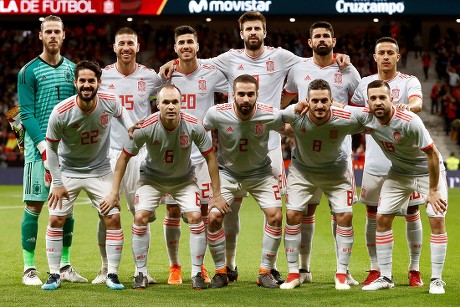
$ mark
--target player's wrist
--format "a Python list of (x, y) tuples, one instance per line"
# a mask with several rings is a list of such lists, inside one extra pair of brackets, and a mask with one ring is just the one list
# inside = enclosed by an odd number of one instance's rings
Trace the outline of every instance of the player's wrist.
[(46, 141), (42, 140), (44, 141), (40, 141), (37, 145), (38, 146), (36, 146), (40, 153), (41, 154), (43, 155), (44, 152), (46, 152)]

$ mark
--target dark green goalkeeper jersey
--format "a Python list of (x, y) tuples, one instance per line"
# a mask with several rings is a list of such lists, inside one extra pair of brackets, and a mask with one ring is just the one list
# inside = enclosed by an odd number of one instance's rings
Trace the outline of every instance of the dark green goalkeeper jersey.
[(54, 66), (49, 65), (38, 56), (23, 67), (18, 74), (18, 96), (22, 121), (26, 131), (25, 138), (25, 162), (29, 162), (41, 159), (40, 152), (35, 148), (37, 144), (45, 139), (49, 117), (55, 105), (61, 101), (75, 94), (76, 90), (74, 86), (74, 72), (75, 64), (63, 56), (58, 64)]

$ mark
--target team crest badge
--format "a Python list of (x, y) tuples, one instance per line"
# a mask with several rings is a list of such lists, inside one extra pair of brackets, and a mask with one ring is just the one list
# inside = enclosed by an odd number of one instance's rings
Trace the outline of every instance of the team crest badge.
[(307, 133), (307, 130), (303, 127), (298, 130), (302, 133)]
[(338, 73), (334, 75), (334, 83), (337, 84), (342, 84), (343, 75), (340, 73)]
[(396, 142), (401, 142), (403, 139), (403, 137), (399, 131), (395, 131), (394, 133), (393, 131), (393, 137)]
[(394, 89), (392, 89), (392, 91), (391, 95), (394, 100), (398, 100), (400, 96), (400, 89), (396, 88)]
[(275, 66), (274, 61), (269, 59), (266, 63), (266, 70), (269, 72), (273, 72), (275, 70)]
[(265, 130), (264, 128), (264, 124), (256, 124), (255, 129), (255, 134), (258, 135), (263, 135)]
[(147, 87), (146, 82), (144, 81), (138, 81), (137, 87), (138, 85), (138, 91), (141, 92), (145, 92)]
[(103, 113), (100, 118), (100, 124), (102, 127), (106, 127), (108, 125), (109, 121), (109, 117), (107, 113)]
[(198, 90), (199, 90), (203, 91), (206, 90), (206, 80), (205, 80), (201, 79), (203, 80), (198, 80)]
[(329, 135), (329, 139), (332, 140), (337, 140), (339, 135), (338, 130), (336, 129), (332, 129), (331, 131), (330, 129)]
[(189, 145), (189, 140), (188, 135), (184, 135), (180, 136), (180, 145), (181, 147), (185, 147)]
[(74, 75), (72, 70), (70, 69), (66, 69), (66, 71), (64, 73), (64, 77), (67, 82), (72, 82), (74, 78), (73, 77)]

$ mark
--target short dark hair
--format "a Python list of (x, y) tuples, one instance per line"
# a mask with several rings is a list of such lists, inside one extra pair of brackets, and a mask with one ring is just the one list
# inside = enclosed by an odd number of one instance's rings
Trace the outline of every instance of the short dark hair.
[(243, 29), (243, 24), (248, 21), (261, 21), (263, 25), (263, 30), (266, 30), (266, 19), (263, 14), (258, 11), (249, 11), (240, 16), (240, 17), (238, 20), (239, 25), (241, 32)]
[(138, 36), (136, 32), (136, 31), (131, 28), (127, 27), (123, 27), (121, 28), (115, 33), (115, 37), (119, 35), (127, 34), (129, 35), (133, 35), (137, 37)]
[(370, 82), (367, 87), (367, 91), (372, 88), (376, 88), (385, 87), (390, 95), (391, 95), (391, 90), (389, 85), (386, 81), (382, 80), (375, 80), (371, 82)]
[(310, 38), (312, 37), (313, 30), (319, 28), (324, 28), (331, 32), (332, 37), (334, 37), (334, 31), (333, 27), (329, 22), (323, 21), (317, 21), (312, 24), (309, 30)]
[(75, 79), (78, 79), (78, 74), (80, 70), (88, 69), (94, 72), (98, 81), (101, 77), (102, 71), (99, 64), (95, 61), (85, 60), (81, 60), (81, 61), (77, 63), (75, 69), (74, 68)]
[(60, 22), (62, 26), (62, 30), (64, 30), (64, 25), (62, 19), (59, 17), (54, 15), (50, 15), (46, 17), (45, 17), (41, 23), (40, 30), (41, 31), (43, 31), (44, 27), (44, 24), (47, 22), (51, 22), (55, 21), (56, 22)]
[(399, 46), (397, 40), (391, 37), (383, 37), (379, 38), (376, 42), (375, 47), (380, 43), (388, 42), (391, 43), (395, 44), (397, 48), (397, 52), (399, 53)]
[(179, 92), (179, 96), (181, 96), (182, 95), (180, 90), (176, 85), (172, 84), (166, 84), (162, 86), (158, 89), (157, 93), (156, 97), (157, 95), (157, 102), (160, 102), (160, 92), (164, 89), (175, 89)]
[(310, 83), (308, 87), (307, 96), (309, 96), (310, 91), (315, 90), (328, 90), (330, 95), (332, 95), (331, 89), (329, 84), (326, 80), (320, 79), (316, 79), (311, 82)]
[(174, 32), (174, 36), (175, 40), (176, 40), (178, 36), (186, 34), (190, 34), (194, 35), (194, 36), (197, 41), (198, 36), (196, 30), (192, 27), (187, 25), (183, 25), (175, 28)]
[(233, 84), (233, 91), (235, 91), (237, 82), (238, 83), (252, 83), (256, 85), (256, 89), (258, 92), (259, 88), (259, 85), (257, 80), (251, 75), (247, 74), (243, 74), (234, 79)]

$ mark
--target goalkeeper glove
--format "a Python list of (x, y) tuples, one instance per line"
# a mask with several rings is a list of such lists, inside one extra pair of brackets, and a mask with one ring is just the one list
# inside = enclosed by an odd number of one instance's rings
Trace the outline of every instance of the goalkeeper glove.
[(10, 110), (6, 113), (7, 120), (8, 120), (12, 129), (12, 130), (15, 134), (19, 150), (22, 152), (24, 151), (24, 139), (25, 131), (24, 127), (20, 118), (20, 110), (19, 106), (16, 106)]

